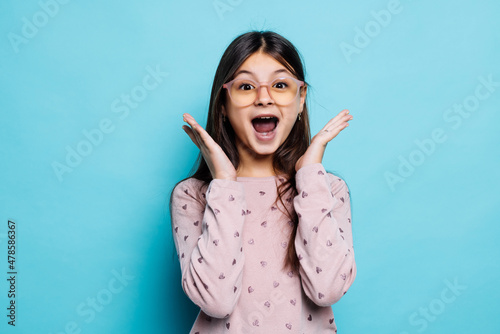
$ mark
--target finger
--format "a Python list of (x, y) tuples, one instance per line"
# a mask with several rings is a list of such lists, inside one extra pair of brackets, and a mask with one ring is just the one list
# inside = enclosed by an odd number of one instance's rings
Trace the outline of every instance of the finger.
[(350, 115), (348, 110), (346, 110), (340, 113), (329, 122), (329, 123), (333, 124), (334, 123), (344, 122), (343, 121), (352, 119), (353, 117), (354, 116)]
[(337, 120), (347, 115), (349, 115), (349, 113), (350, 113), (348, 109), (345, 109), (341, 111), (331, 120), (333, 121)]
[(349, 110), (345, 109), (340, 112), (325, 125), (323, 129), (324, 129), (342, 120), (342, 119), (346, 119), (351, 118), (352, 120), (352, 115), (349, 115)]
[(345, 115), (341, 117), (334, 121), (333, 119), (324, 126), (323, 130), (327, 129), (330, 130), (342, 124), (346, 124), (349, 121), (353, 119), (352, 115)]
[(188, 114), (184, 114), (185, 116), (185, 120), (192, 128), (194, 132), (194, 133), (198, 139), (200, 144), (202, 144), (208, 147), (213, 141), (212, 137), (208, 134), (204, 128), (196, 122), (196, 121), (192, 116)]
[(193, 136), (195, 137), (198, 144), (197, 146), (201, 149), (201, 146), (206, 146), (204, 135), (204, 134), (208, 135), (204, 129), (198, 124), (192, 116), (188, 114), (184, 114), (184, 121), (186, 121), (191, 127), (190, 129)]
[(209, 167), (210, 169), (211, 162), (209, 158), (208, 157), (210, 153), (208, 148), (207, 148), (205, 144), (196, 131), (190, 128), (186, 125), (184, 125), (183, 128), (190, 137), (191, 139), (200, 150), (200, 151), (203, 156)]
[(193, 130), (195, 131), (198, 124), (194, 118), (190, 115), (186, 113), (186, 114), (183, 115), (183, 120), (190, 125)]
[(195, 145), (199, 148), (200, 148), (198, 141), (198, 140), (193, 132), (193, 130), (186, 125), (183, 125), (182, 128), (188, 135)]
[(352, 116), (348, 115), (347, 115), (342, 118), (337, 120), (337, 121), (330, 124), (324, 127), (319, 133), (325, 134), (329, 137), (334, 136), (328, 140), (330, 140), (343, 129), (347, 127), (349, 125), (348, 121), (352, 120)]
[(207, 133), (198, 125), (193, 132), (199, 144), (199, 147), (202, 152), (204, 155), (209, 153), (210, 151), (207, 144), (206, 140), (203, 137), (203, 133), (202, 135), (203, 132)]

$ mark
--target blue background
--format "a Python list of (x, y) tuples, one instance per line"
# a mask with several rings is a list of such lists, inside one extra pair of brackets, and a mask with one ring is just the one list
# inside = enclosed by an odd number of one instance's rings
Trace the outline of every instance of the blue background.
[[(500, 47), (500, 2), (401, 0), (397, 7), (385, 0), (356, 2), (334, 1), (270, 1), (255, 0), (70, 2), (56, 6), (52, 0), (4, 1), (0, 4), (0, 157), (0, 320), (1, 333), (187, 333), (197, 313), (196, 307), (183, 295), (170, 225), (167, 201), (174, 183), (187, 176), (199, 151), (182, 130), (182, 113), (190, 112), (201, 124), (205, 124), (211, 84), (221, 54), (234, 37), (249, 30), (273, 30), (292, 40), (304, 58), (310, 88), (308, 97), (313, 135), (344, 107), (354, 116), (349, 127), (329, 144), (322, 164), (344, 178), (351, 189), (354, 238), (358, 275), (350, 291), (333, 308), (340, 333), (498, 333), (500, 329), (499, 201)], [(7, 325), (7, 219), (17, 222), (16, 328)], [(53, 166), (67, 165), (68, 151), (79, 149), (86, 154), (58, 175)], [(471, 111), (466, 117), (453, 112), (452, 105), (466, 103)], [(374, 18), (389, 7), (397, 9), (381, 24)], [(126, 105), (121, 94), (135, 94), (136, 104)], [(102, 304), (91, 316), (93, 298)], [(85, 131), (95, 134), (94, 144), (89, 144)], [(157, 82), (148, 76), (149, 71), (157, 71)], [(497, 82), (486, 87), (478, 78)], [(142, 88), (145, 77), (149, 90)], [(435, 129), (442, 134), (433, 139)], [(459, 285), (453, 291), (447, 285)]]

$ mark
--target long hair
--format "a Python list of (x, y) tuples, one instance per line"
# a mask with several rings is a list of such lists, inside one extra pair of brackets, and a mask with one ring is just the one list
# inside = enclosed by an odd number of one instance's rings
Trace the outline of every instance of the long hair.
[[(235, 72), (247, 58), (257, 52), (262, 52), (274, 58), (292, 73), (298, 79), (305, 82), (305, 71), (298, 51), (288, 40), (276, 33), (269, 31), (250, 31), (235, 38), (225, 51), (217, 68), (212, 87), (207, 122), (205, 130), (222, 149), (237, 170), (239, 163), (239, 155), (236, 145), (235, 134), (230, 122), (223, 122), (222, 107), (226, 104), (227, 94), (222, 94), (223, 84), (232, 80)], [(280, 201), (284, 210), (279, 209), (293, 222), (293, 228), (288, 245), (287, 254), (283, 267), (298, 268), (298, 260), (295, 250), (294, 242), (298, 223), (298, 218), (295, 211), (290, 212), (283, 201), (284, 196), (290, 191), (293, 196), (297, 195), (295, 176), (295, 165), (298, 159), (305, 153), (311, 141), (309, 120), (306, 102), (304, 102), (301, 119), (296, 121), (288, 137), (273, 155), (273, 168), (275, 173), (285, 175), (286, 180), (278, 185), (276, 202)], [(204, 186), (208, 185), (213, 179), (210, 171), (200, 151), (195, 165), (197, 169), (193, 174), (180, 181), (175, 185), (189, 178), (195, 178), (204, 182)], [(292, 198), (288, 197), (284, 200), (290, 202)]]

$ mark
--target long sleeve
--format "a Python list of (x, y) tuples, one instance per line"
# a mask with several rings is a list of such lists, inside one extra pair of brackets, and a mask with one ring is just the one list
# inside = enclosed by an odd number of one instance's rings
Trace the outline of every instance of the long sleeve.
[(172, 193), (172, 201), (171, 212), (173, 236), (181, 267), (183, 290), (192, 301), (199, 306), (204, 313), (215, 318), (223, 318), (232, 313), (240, 295), (244, 260), (241, 237), (246, 210), (246, 205), (243, 186), (235, 181), (215, 179), (211, 181), (205, 195), (206, 202), (197, 198), (199, 182), (195, 179), (189, 179), (177, 185)]
[(346, 183), (335, 175), (326, 172), (321, 162), (304, 166), (296, 172), (296, 186), (298, 193), (294, 200), (294, 206), (299, 219), (295, 241), (296, 252), (299, 259), (302, 284), (305, 293), (317, 306), (328, 306), (337, 302), (347, 291), (355, 279), (356, 273), (352, 236), (350, 202), (349, 192)]

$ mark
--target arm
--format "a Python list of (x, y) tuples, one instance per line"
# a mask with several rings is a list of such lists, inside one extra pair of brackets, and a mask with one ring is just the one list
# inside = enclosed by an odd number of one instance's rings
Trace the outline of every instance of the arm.
[(316, 304), (320, 306), (329, 306), (337, 302), (347, 291), (353, 282), (356, 275), (356, 266), (354, 256), (351, 223), (350, 198), (346, 183), (341, 179), (325, 171), (322, 163), (315, 163), (304, 166), (297, 171), (296, 178), (296, 183), (298, 194), (294, 200), (294, 206), (299, 218), (295, 243), (297, 255), (299, 259), (302, 284), (305, 294)]
[(180, 262), (182, 275), (182, 287), (187, 296), (208, 315), (217, 318), (223, 318), (232, 313), (241, 292), (241, 284), (244, 258), (244, 254), (241, 250), (242, 242), (240, 237), (245, 217), (241, 213), (246, 207), (243, 186), (235, 181), (216, 179), (212, 180), (208, 187), (206, 194), (206, 205), (196, 199), (196, 184), (194, 179), (189, 179), (176, 186), (172, 194), (172, 203), (171, 212), (174, 241)]

